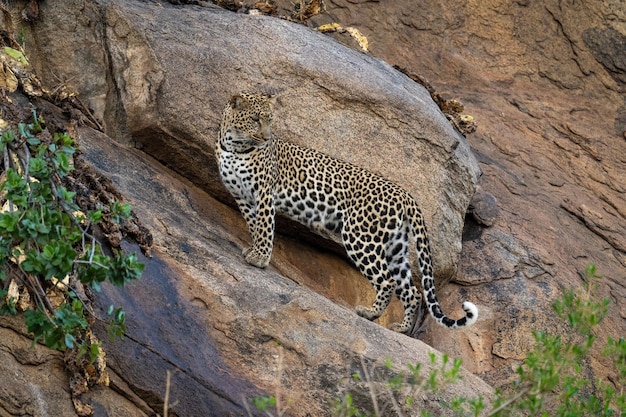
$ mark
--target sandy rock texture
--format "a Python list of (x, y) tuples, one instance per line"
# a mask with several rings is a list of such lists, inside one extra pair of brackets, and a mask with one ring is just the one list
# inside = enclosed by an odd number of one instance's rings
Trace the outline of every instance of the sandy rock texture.
[[(128, 152), (109, 138), (88, 129), (81, 129), (79, 136), (83, 146), (85, 159), (114, 181), (153, 232), (156, 244), (153, 259), (146, 259), (147, 269), (142, 279), (124, 290), (107, 289), (98, 301), (103, 315), (110, 303), (123, 306), (128, 315), (128, 339), (108, 346), (109, 366), (125, 377), (126, 383), (156, 410), (161, 406), (166, 370), (173, 370), (171, 400), (179, 402), (172, 409), (179, 415), (241, 415), (244, 400), (263, 393), (279, 396), (285, 405), (289, 416), (330, 415), (332, 400), (339, 396), (344, 383), (353, 373), (362, 370), (361, 357), (369, 367), (390, 357), (401, 369), (410, 363), (429, 363), (428, 354), (432, 349), (420, 341), (395, 333), (355, 315), (350, 306), (338, 304), (281, 274), (274, 268), (259, 270), (242, 262), (234, 237), (243, 236), (244, 222), (240, 219), (230, 220), (231, 208), (216, 201), (194, 185), (139, 153)], [(455, 395), (482, 395), (488, 398), (492, 391), (483, 381), (464, 371), (462, 384), (448, 387), (441, 395), (440, 401)], [(424, 398), (424, 406), (438, 415), (450, 413), (439, 402)], [(107, 160), (101, 155), (121, 155)]]
[[(97, 300), (102, 316), (112, 300), (127, 311), (129, 332), (125, 342), (107, 346), (110, 367), (137, 398), (141, 412), (160, 413), (165, 387), (165, 372), (172, 369), (172, 411), (178, 415), (243, 415), (245, 397), (284, 390), (291, 415), (328, 415), (334, 397), (340, 396), (341, 382), (359, 369), (362, 359), (369, 365), (391, 358), (401, 369), (409, 363), (427, 363), (431, 348), (421, 342), (389, 331), (354, 315), (353, 306), (372, 302), (373, 292), (368, 283), (338, 254), (312, 249), (298, 233), (278, 240), (271, 269), (260, 271), (243, 263), (240, 251), (249, 238), (239, 214), (213, 197), (229, 202), (217, 176), (212, 148), (223, 106), (232, 93), (248, 89), (276, 89), (280, 99), (276, 114), (275, 133), (368, 167), (400, 182), (423, 202), (436, 254), (438, 276), (444, 278), (456, 269), (465, 210), (473, 193), (480, 170), (464, 138), (450, 125), (424, 88), (380, 60), (350, 49), (301, 25), (267, 17), (235, 14), (216, 7), (179, 7), (149, 2), (76, 2), (40, 4), (40, 20), (32, 27), (33, 62), (46, 83), (74, 85), (94, 117), (82, 119), (84, 125), (103, 126), (106, 136), (86, 127), (76, 131), (86, 160), (113, 181), (154, 234), (155, 247), (142, 281), (121, 292), (107, 287)], [(425, 406), (438, 414), (447, 413), (440, 403), (454, 395), (490, 395), (490, 387), (466, 372), (466, 383), (447, 390), (436, 400), (424, 398)], [(93, 401), (108, 413), (112, 412), (101, 398)], [(450, 315), (462, 314), (458, 304)], [(388, 324), (390, 313), (379, 324)]]
[[(421, 363), (428, 373), (431, 353), (439, 353), (422, 342), (387, 330), (354, 314), (352, 306), (332, 301), (296, 281), (305, 274), (292, 267), (293, 280), (279, 273), (276, 268), (256, 269), (242, 262), (238, 243), (246, 237), (243, 219), (232, 215), (232, 208), (219, 202), (186, 179), (166, 168), (144, 153), (121, 145), (102, 133), (86, 126), (77, 127), (75, 121), (66, 120), (67, 126), (80, 144), (80, 157), (104, 177), (109, 178), (152, 232), (155, 244), (150, 259), (142, 256), (136, 244), (123, 242), (124, 250), (137, 252), (146, 266), (142, 279), (121, 289), (105, 285), (94, 299), (95, 331), (104, 342), (110, 379), (109, 386), (96, 386), (79, 399), (93, 407), (95, 416), (146, 416), (163, 415), (168, 370), (171, 374), (168, 406), (172, 416), (249, 416), (245, 403), (257, 395), (274, 395), (282, 400), (281, 411), (293, 416), (330, 415), (333, 401), (353, 386), (351, 375), (378, 367), (384, 369), (384, 363), (389, 357), (402, 370), (409, 364)], [(27, 337), (21, 317), (0, 317), (0, 361), (5, 378), (0, 381), (0, 411), (3, 415), (76, 416), (68, 391), (69, 379), (62, 354), (32, 343)], [(492, 389), (481, 380), (463, 369), (461, 383), (449, 386), (435, 396), (421, 395), (416, 399), (422, 407), (440, 415), (450, 414), (443, 404), (455, 395), (490, 397)], [(61, 123), (64, 111), (42, 100), (13, 93), (9, 97), (15, 117), (27, 117), (32, 106), (39, 109), (39, 115), (50, 123)], [(127, 331), (122, 341), (109, 342), (104, 324), (110, 304), (125, 308)], [(366, 405), (369, 400), (367, 386), (361, 383), (354, 399)], [(289, 243), (282, 239), (277, 256), (286, 259), (284, 247)], [(251, 408), (251, 415), (264, 415)]]
[[(21, 317), (2, 317), (0, 321), (0, 365), (3, 377), (0, 383), (0, 416), (77, 416), (69, 391), (70, 378), (65, 367), (64, 354), (39, 345), (33, 345), (32, 340), (27, 334)], [(110, 415), (134, 417), (145, 417), (150, 415), (150, 409), (146, 404), (113, 370), (109, 368), (110, 387), (96, 386), (81, 398), (93, 406), (95, 411), (94, 415)]]

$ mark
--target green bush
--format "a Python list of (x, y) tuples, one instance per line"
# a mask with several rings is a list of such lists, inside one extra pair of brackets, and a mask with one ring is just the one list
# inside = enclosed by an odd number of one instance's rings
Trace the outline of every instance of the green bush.
[[(100, 242), (92, 235), (92, 228), (104, 221), (117, 223), (130, 217), (130, 206), (116, 201), (107, 207), (103, 206), (94, 211), (84, 211), (76, 204), (75, 193), (64, 187), (64, 179), (73, 169), (73, 156), (76, 150), (74, 140), (65, 133), (50, 133), (45, 127), (43, 120), (33, 111), (33, 123), (20, 123), (16, 130), (4, 130), (0, 140), (0, 153), (4, 159), (0, 174), (0, 314), (17, 314), (21, 305), (28, 331), (33, 335), (35, 342), (40, 341), (52, 348), (60, 350), (77, 348), (81, 354), (89, 352), (92, 362), (98, 351), (98, 346), (92, 346), (86, 332), (93, 317), (87, 313), (84, 291), (78, 291), (83, 284), (99, 291), (100, 284), (107, 281), (118, 287), (140, 277), (144, 268), (135, 255), (115, 251), (110, 255), (104, 252)], [(111, 307), (109, 313), (111, 318), (109, 336), (121, 336), (125, 330), (125, 316), (122, 310)]]
[(593, 293), (599, 276), (594, 265), (590, 265), (585, 269), (586, 287), (576, 292), (570, 290), (563, 293), (560, 299), (554, 302), (552, 307), (557, 316), (568, 323), (573, 331), (567, 338), (540, 331), (534, 333), (536, 347), (527, 354), (527, 358), (517, 371), (518, 377), (515, 387), (517, 394), (510, 398), (497, 395), (494, 404), (494, 409), (488, 416), (503, 416), (520, 415), (570, 417), (588, 416), (592, 417), (626, 416), (626, 344), (623, 337), (617, 341), (609, 338), (602, 351), (612, 359), (618, 374), (617, 389), (605, 381), (595, 381), (595, 387), (589, 387), (589, 381), (581, 375), (583, 364), (589, 361), (589, 354), (596, 341), (593, 330), (602, 322), (608, 311), (609, 300), (597, 300)]

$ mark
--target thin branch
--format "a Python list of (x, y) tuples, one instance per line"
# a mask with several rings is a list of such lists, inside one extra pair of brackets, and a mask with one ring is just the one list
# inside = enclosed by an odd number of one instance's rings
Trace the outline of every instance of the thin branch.
[(251, 410), (246, 398), (245, 398), (242, 393), (242, 402), (247, 413), (249, 417), (253, 417)]
[(33, 277), (22, 269), (21, 265), (17, 264), (17, 268), (21, 274), (17, 274), (15, 275), (25, 286), (29, 288), (31, 293), (35, 296), (37, 305), (44, 307), (43, 311), (50, 320), (53, 320), (49, 313), (53, 313), (54, 309), (49, 300), (39, 280)]
[(57, 202), (59, 207), (68, 215), (76, 227), (77, 227), (81, 230), (82, 234), (88, 237), (92, 237), (92, 242), (97, 240), (95, 237), (88, 233), (86, 228), (84, 228), (75, 216), (71, 208), (67, 206), (64, 200), (59, 197), (58, 191), (56, 186), (55, 181), (50, 181), (51, 187), (52, 192)]
[(502, 404), (494, 410), (489, 413), (488, 416), (489, 417), (495, 416), (496, 414), (505, 409), (512, 404), (522, 397), (530, 392), (531, 387), (527, 386), (519, 392), (519, 393)]
[(281, 406), (281, 400), (282, 394), (281, 390), (282, 384), (283, 364), (284, 358), (284, 351), (281, 346), (279, 350), (278, 365), (278, 371), (276, 389), (276, 409), (278, 417), (282, 417), (285, 413), (287, 409), (283, 410)]
[(11, 167), (10, 158), (10, 144), (6, 144), (6, 145), (3, 150), (3, 159), (4, 171), (8, 171)]
[(380, 410), (379, 411), (378, 401), (375, 388), (374, 383), (371, 378), (362, 355), (360, 358), (362, 367), (364, 374), (369, 390), (372, 401), (374, 412), (376, 417), (381, 417)]
[[(89, 301), (85, 292), (84, 287), (80, 281), (74, 276), (70, 276), (70, 281), (66, 286), (69, 292), (71, 292), (80, 300), (83, 305), (83, 308), (86, 309), (90, 316), (95, 319), (95, 313), (93, 307)], [(77, 285), (71, 285), (73, 280)], [(79, 286), (83, 288), (79, 289)]]
[(169, 409), (169, 401), (171, 382), (171, 373), (168, 369), (166, 372), (166, 388), (164, 398), (163, 413), (163, 417), (168, 417)]
[(29, 185), (30, 183), (29, 169), (30, 165), (30, 151), (25, 141), (20, 147), (24, 154), (25, 155), (21, 158), (18, 152), (18, 158), (22, 166), (24, 177)]
[(107, 270), (110, 268), (100, 263), (96, 262), (81, 260), (74, 260), (74, 263), (77, 264), (82, 264), (95, 265)]
[[(10, 159), (11, 159), (9, 153), (10, 153), (9, 148), (10, 147), (6, 146), (3, 152), (3, 158), (5, 169), (5, 173), (6, 171), (7, 173), (11, 166)], [(15, 211), (15, 209), (12, 201), (10, 199), (9, 202), (9, 212), (11, 213)]]
[(89, 261), (90, 265), (93, 261), (93, 258), (95, 255), (96, 242), (96, 238), (93, 236), (89, 236), (92, 238), (92, 242), (91, 244)]
[(399, 417), (404, 417), (404, 415), (391, 389), (388, 385), (385, 385), (386, 388), (386, 392), (390, 399), (391, 403), (392, 406)]

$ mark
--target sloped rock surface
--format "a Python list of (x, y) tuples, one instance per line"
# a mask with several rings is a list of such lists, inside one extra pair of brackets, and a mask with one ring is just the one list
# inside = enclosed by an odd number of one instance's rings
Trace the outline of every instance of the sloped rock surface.
[[(604, 277), (595, 295), (610, 300), (613, 306), (599, 333), (601, 339), (626, 335), (625, 293), (626, 261), (623, 238), (626, 234), (624, 186), (626, 179), (626, 119), (624, 47), (626, 32), (626, 10), (619, 1), (582, 2), (566, 5), (557, 1), (538, 2), (520, 1), (505, 3), (493, 1), (449, 6), (431, 2), (359, 2), (336, 0), (326, 2), (327, 10), (304, 23), (311, 27), (333, 22), (357, 28), (367, 37), (371, 54), (422, 76), (445, 98), (459, 98), (478, 125), (478, 131), (467, 138), (482, 168), (481, 189), (495, 197), (499, 211), (492, 228), (485, 228), (481, 219), (466, 219), (461, 260), (454, 281), (463, 287), (449, 286), (443, 291), (444, 307), (452, 308), (464, 299), (478, 299), (482, 318), (474, 328), (450, 338), (447, 331), (432, 325), (423, 340), (455, 356), (463, 357), (467, 366), (497, 386), (506, 383), (532, 344), (532, 331), (546, 329), (565, 335), (568, 330), (554, 320), (551, 303), (564, 290), (585, 285), (581, 273), (590, 262), (596, 264)], [(609, 377), (613, 371), (596, 350), (592, 364), (585, 370), (590, 379)], [(277, 14), (289, 16), (294, 6), (291, 2), (278, 0)], [(358, 43), (347, 33), (330, 35), (358, 49)]]
[[(430, 349), (421, 342), (390, 332), (353, 314), (354, 303), (371, 303), (372, 291), (367, 282), (336, 254), (296, 250), (304, 246), (301, 241), (278, 239), (273, 265), (290, 280), (272, 270), (260, 271), (243, 264), (239, 249), (249, 238), (239, 214), (198, 191), (197, 186), (226, 199), (216, 174), (212, 148), (222, 107), (231, 93), (278, 83), (281, 101), (278, 107), (276, 132), (393, 177), (423, 199), (438, 257), (440, 277), (455, 269), (464, 210), (473, 192), (479, 170), (463, 138), (452, 128), (423, 88), (385, 63), (349, 49), (303, 27), (273, 19), (232, 14), (217, 8), (183, 8), (142, 2), (44, 3), (33, 41), (43, 59), (31, 58), (42, 74), (76, 81), (82, 99), (97, 117), (83, 120), (89, 125), (102, 118), (107, 132), (126, 145), (132, 144), (193, 181), (177, 179), (176, 174), (149, 165), (128, 149), (111, 144), (108, 138), (81, 128), (79, 138), (87, 159), (115, 182), (148, 226), (155, 229), (155, 251), (143, 281), (123, 293), (108, 288), (99, 299), (102, 317), (111, 300), (127, 310), (130, 318), (127, 343), (108, 346), (110, 365), (146, 410), (161, 411), (166, 369), (175, 370), (172, 383), (173, 412), (180, 415), (242, 415), (244, 397), (288, 387), (287, 399), (307, 406), (290, 408), (292, 415), (326, 415), (338, 390), (338, 381), (358, 370), (362, 358), (370, 364), (391, 356), (400, 368), (409, 363), (427, 362)], [(470, 383), (447, 391), (443, 396), (490, 394), (489, 387), (467, 373)], [(338, 305), (297, 283), (309, 284), (331, 295)], [(436, 401), (427, 408), (445, 414)], [(275, 52), (282, 41), (286, 45), (283, 56)], [(242, 43), (242, 32), (254, 33)], [(349, 148), (362, 148), (364, 153), (349, 152)], [(67, 52), (68, 39), (75, 54)]]
[[(21, 317), (0, 317), (0, 364), (2, 371), (0, 382), (0, 416), (76, 416), (69, 390), (69, 376), (64, 365), (64, 354), (33, 343), (27, 333)], [(100, 386), (95, 387), (82, 398), (94, 406), (97, 415), (103, 416), (108, 415), (135, 417), (146, 417), (149, 409), (123, 382), (114, 372), (110, 372), (111, 384), (115, 390)]]
[[(241, 233), (243, 220), (229, 222), (230, 208), (220, 204), (190, 183), (139, 154), (127, 150), (103, 135), (88, 129), (81, 129), (79, 136), (86, 160), (91, 161), (98, 171), (112, 179), (153, 233), (155, 241), (154, 258), (145, 260), (147, 267), (143, 279), (122, 290), (106, 288), (98, 301), (103, 317), (110, 302), (123, 307), (128, 315), (128, 339), (107, 346), (109, 366), (124, 377), (126, 383), (157, 411), (161, 405), (166, 370), (173, 371), (171, 398), (174, 414), (187, 416), (224, 415), (242, 415), (244, 399), (265, 393), (281, 397), (289, 416), (329, 415), (333, 398), (340, 397), (341, 381), (361, 369), (361, 357), (368, 364), (391, 358), (400, 369), (411, 363), (428, 363), (430, 349), (420, 341), (395, 333), (355, 315), (351, 309), (341, 306), (277, 273), (276, 269), (259, 270), (241, 262), (233, 237)], [(490, 388), (471, 374), (463, 372), (463, 383), (448, 387), (441, 395), (442, 400), (457, 395), (490, 397)], [(438, 402), (426, 402), (424, 406), (441, 416), (450, 413)], [(102, 155), (118, 155), (118, 158), (102, 158)]]
[[(32, 342), (15, 323), (9, 323), (3, 318), (0, 330), (0, 337), (3, 342), (0, 352), (0, 361), (2, 368), (3, 377), (0, 383), (0, 415), (43, 415), (48, 411), (54, 410), (59, 415), (72, 415), (75, 411), (66, 388), (69, 383), (69, 378), (64, 371), (63, 354), (38, 346), (32, 346)], [(10, 324), (15, 324), (16, 328), (12, 328)]]

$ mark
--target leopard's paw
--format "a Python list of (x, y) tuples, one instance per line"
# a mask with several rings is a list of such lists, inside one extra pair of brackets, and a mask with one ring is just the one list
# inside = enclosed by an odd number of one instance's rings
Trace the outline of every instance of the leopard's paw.
[(389, 328), (391, 330), (401, 333), (405, 333), (408, 331), (409, 331), (410, 326), (408, 326), (402, 323), (392, 323)]
[(377, 319), (380, 315), (375, 312), (374, 309), (363, 306), (356, 306), (355, 311), (358, 315), (362, 317), (371, 320), (373, 320)]
[(264, 268), (268, 265), (270, 260), (270, 256), (265, 256), (260, 254), (252, 248), (248, 248), (250, 249), (244, 250), (244, 255), (246, 262), (256, 267), (260, 268)]

